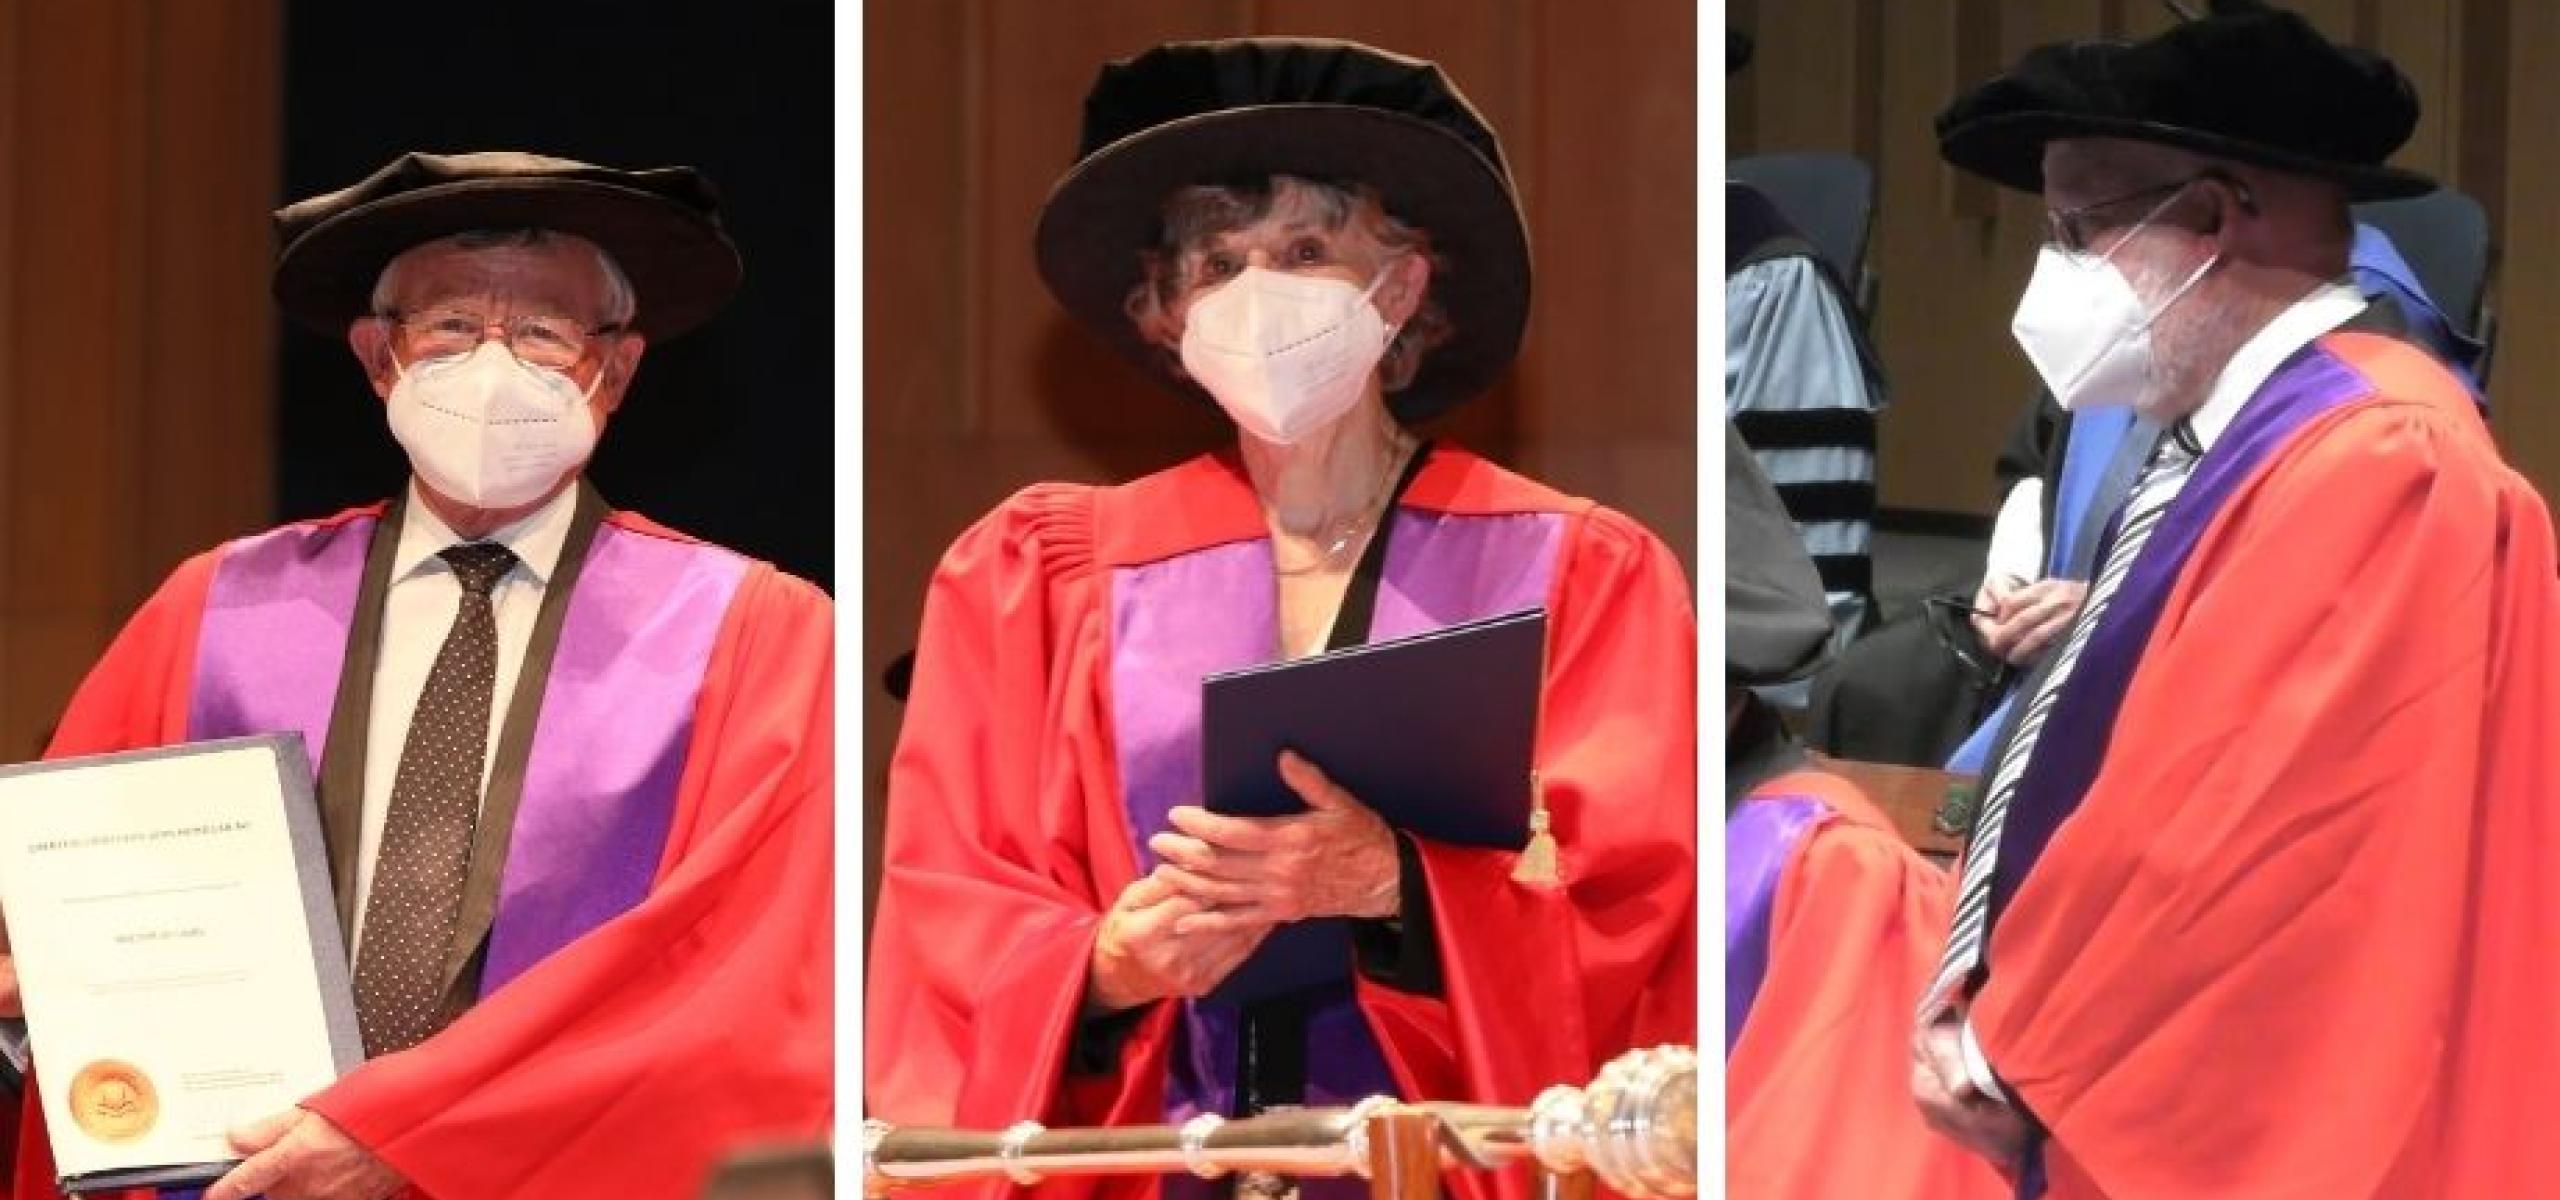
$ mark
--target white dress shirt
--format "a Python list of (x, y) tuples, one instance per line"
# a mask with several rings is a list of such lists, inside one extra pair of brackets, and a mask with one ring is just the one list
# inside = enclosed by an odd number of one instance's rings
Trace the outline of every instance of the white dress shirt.
[(2264, 386), (2280, 366), (2307, 345), (2362, 313), (2369, 303), (2348, 281), (2340, 280), (2322, 284), (2270, 320), (2229, 358), (2204, 402), (2187, 421), (2199, 448), (2208, 453), (2241, 410)]
[(2029, 584), (2047, 577), (2045, 566), (2046, 549), (2042, 521), (2043, 479), (2032, 475), (2014, 484), (1996, 516), (1985, 560), (1985, 580), (2006, 578)]
[[(405, 516), (385, 596), (377, 665), (366, 735), (365, 768), (356, 874), (354, 941), (358, 946), (399, 762), (420, 695), (460, 604), (462, 589), (439, 552), (462, 540), (426, 504), (412, 481), (404, 508)], [(497, 667), (483, 775), (483, 786), (548, 583), (554, 574), (574, 513), (578, 488), (567, 487), (537, 510), (483, 540), (505, 544), (519, 560), (497, 582), (491, 596), (497, 631)]]

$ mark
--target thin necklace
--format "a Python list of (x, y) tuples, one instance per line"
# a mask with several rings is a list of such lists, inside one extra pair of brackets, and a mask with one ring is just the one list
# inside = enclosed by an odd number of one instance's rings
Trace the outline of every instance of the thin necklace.
[(1284, 577), (1296, 577), (1329, 568), (1339, 563), (1363, 538), (1383, 515), (1384, 506), (1400, 473), (1401, 462), (1407, 449), (1399, 438), (1391, 443), (1387, 459), (1382, 469), (1379, 489), (1364, 508), (1356, 511), (1337, 525), (1334, 535), (1311, 561), (1293, 566), (1278, 566), (1275, 544), (1275, 574)]

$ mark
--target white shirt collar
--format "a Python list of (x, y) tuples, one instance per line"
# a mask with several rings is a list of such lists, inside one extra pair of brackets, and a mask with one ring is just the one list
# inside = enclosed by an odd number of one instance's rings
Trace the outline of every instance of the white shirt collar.
[[(485, 541), (505, 544), (516, 556), (520, 567), (537, 583), (546, 583), (556, 569), (576, 506), (579, 485), (575, 481), (531, 513), (493, 532)], [(401, 540), (395, 553), (392, 581), (408, 580), (430, 561), (440, 563), (436, 555), (451, 545), (466, 540), (454, 531), (424, 502), (414, 478), (409, 482)]]
[(2354, 287), (2341, 281), (2325, 282), (2274, 317), (2235, 352), (2218, 375), (2206, 401), (2185, 420), (2199, 448), (2209, 450), (2247, 402), (2285, 361), (2306, 345), (2356, 316), (2369, 303)]

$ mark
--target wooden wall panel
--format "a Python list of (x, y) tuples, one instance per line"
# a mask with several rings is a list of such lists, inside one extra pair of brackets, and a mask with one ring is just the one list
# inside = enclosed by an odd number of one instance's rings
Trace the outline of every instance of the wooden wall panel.
[(1074, 155), (1081, 98), (1101, 64), (1167, 39), (1273, 33), (1354, 38), (1441, 62), (1500, 132), (1527, 210), (1537, 267), (1530, 341), (1511, 380), (1433, 429), (1557, 484), (1629, 510), (1688, 558), (1694, 557), (1695, 306), (1694, 14), (1673, 0), (1588, 7), (1557, 0), (1214, 0), (1131, 0), (1060, 6), (1024, 0), (887, 0), (864, 6), (866, 76), (864, 637), (865, 819), (876, 832), (900, 714), (875, 682), (890, 660), (913, 645), (928, 571), (952, 538), (1006, 494), (1037, 479), (1104, 481), (1135, 476), (1232, 438), (1214, 410), (1173, 400), (1071, 326), (1038, 281), (1029, 250), (1038, 207)]
[(1156, 431), (1155, 396), (1137, 373), (1093, 341), (1075, 335), (1039, 281), (1029, 252), (1037, 214), (1053, 182), (1074, 159), (1082, 97), (1103, 61), (1127, 56), (1164, 37), (1217, 37), (1241, 32), (1239, 6), (1174, 0), (1099, 5), (981, 4), (969, 52), (980, 61), (984, 91), (964, 100), (978, 127), (963, 133), (984, 191), (973, 197), (966, 234), (979, 251), (973, 254), (981, 322), (987, 432), (1008, 437), (1071, 436), (1096, 443), (1147, 437)]
[[(139, 14), (123, 4), (98, 7), (30, 2), (21, 21), (30, 52), (17, 79), (19, 102), (26, 106), (16, 181), (22, 230), (9, 283), (19, 294), (13, 331), (22, 355), (6, 413), (12, 432), (11, 484), (53, 462), (108, 463), (129, 433), (139, 360), (128, 345), (144, 247), (130, 184), (142, 126), (140, 90), (117, 85), (137, 72)], [(5, 594), (11, 617), (63, 618), (104, 610), (114, 591), (114, 570), (93, 550), (130, 524), (127, 487), (91, 485), (39, 504), (13, 486), (2, 553), (12, 561)], [(46, 562), (96, 566), (61, 574), (25, 569)], [(26, 718), (14, 698), (0, 719), (14, 725)], [(0, 733), (0, 756), (14, 750)], [(51, 648), (21, 645), (22, 655)]]
[(1536, 102), (1503, 128), (1518, 149), (1538, 265), (1537, 305), (1516, 377), (1511, 461), (1530, 473), (1634, 511), (1686, 557), (1695, 541), (1696, 331), (1696, 173), (1694, 155), (1698, 85), (1694, 27), (1676, 7), (1531, 5), (1533, 70), (1527, 85)]
[[(151, 4), (145, 72), (149, 80), (141, 175), (134, 181), (141, 194), (145, 284), (135, 316), (151, 350), (140, 358), (139, 457), (150, 469), (134, 482), (139, 507), (122, 583), (124, 597), (145, 595), (177, 560), (218, 539), (264, 525), (271, 514), (273, 339), (278, 319), (268, 298), (281, 148), (272, 132), (281, 70), (281, 14), (270, 2), (217, 4)], [(198, 403), (199, 390), (219, 390), (212, 402)]]
[[(915, 579), (932, 565), (923, 545), (940, 521), (918, 522), (937, 509), (915, 493), (924, 485), (974, 479), (974, 472), (905, 470), (922, 446), (950, 443), (967, 419), (966, 337), (970, 327), (968, 270), (956, 215), (965, 209), (969, 183), (962, 99), (968, 92), (964, 30), (970, 10), (963, 4), (874, 4), (864, 6), (863, 106), (867, 112), (899, 111), (905, 136), (863, 138), (863, 294), (865, 349), (861, 363), (867, 434), (860, 442), (864, 459), (866, 528), (862, 532), (865, 575), (873, 582), (860, 600), (864, 627), (875, 627), (889, 613), (912, 613), (913, 603), (885, 606), (881, 578)], [(865, 747), (885, 745), (896, 733), (896, 707), (884, 703), (878, 681), (887, 659), (866, 640), (854, 661)], [(876, 831), (883, 757), (872, 753), (861, 764), (864, 821)], [(880, 838), (865, 842), (865, 912), (879, 861)]]
[(2523, 1), (2505, 9), (2511, 37), (2502, 45), (2465, 44), (2465, 55), (2505, 55), (2502, 68), (2509, 83), (2505, 120), (2503, 264), (2496, 287), (2502, 334), (2493, 375), (2493, 425), (2510, 457), (2550, 499), (2560, 487), (2560, 408), (2551, 399), (2560, 386), (2560, 339), (2551, 335), (2560, 320), (2560, 211), (2560, 161), (2547, 149), (2552, 130), (2560, 129), (2560, 72), (2551, 68), (2560, 45), (2560, 5)]
[(2419, 95), (2425, 98), (2417, 128), (2399, 156), (2401, 164), (2443, 179), (2454, 169), (2453, 130), (2459, 105), (2453, 89), (2456, 16), (2454, 5), (2443, 2), (2408, 3), (2404, 0), (2388, 3), (2360, 0), (2360, 22), (2373, 25), (2371, 45), (2391, 58), (2411, 78)]
[[(967, 6), (956, 4), (870, 5), (866, 17), (867, 51), (863, 65), (866, 109), (901, 111), (905, 137), (870, 137), (861, 142), (865, 177), (873, 182), (863, 199), (864, 308), (870, 339), (902, 352), (865, 355), (863, 403), (874, 426), (919, 431), (959, 420), (965, 378), (946, 368), (958, 360), (968, 321), (966, 271), (952, 214), (962, 210), (969, 180), (961, 137), (966, 60), (961, 46)], [(879, 53), (879, 45), (896, 46), (896, 53)]]
[[(2005, 311), (2026, 260), (2013, 236), (2003, 243), (2009, 201), (1948, 169), (1938, 160), (1930, 122), (1954, 92), (1959, 62), (1997, 57), (2005, 38), (1998, 12), (1985, 11), (1975, 0), (1917, 0), (1888, 7), (1882, 86), (1877, 90), (1884, 112), (1872, 254), (1880, 275), (1875, 330), (1892, 380), (1891, 407), (1883, 418), (1878, 483), (1887, 504), (1969, 509), (1988, 502), (1989, 455), (1973, 455), (1974, 426), (2012, 409), (2029, 385), (2027, 369), (2007, 347)], [(1784, 146), (1763, 140), (1763, 150), (1848, 148), (1836, 146)], [(1788, 102), (1773, 91), (1760, 97), (1765, 108)], [(1972, 317), (2002, 312), (1996, 323)]]
[[(1937, 160), (1932, 118), (1957, 92), (2039, 42), (2111, 32), (2149, 37), (2176, 19), (2152, 0), (1903, 0), (1884, 6), (1873, 85), (1825, 73), (1862, 34), (1861, 16), (1847, 0), (1734, 6), (1736, 24), (1755, 30), (1762, 51), (1752, 70), (1728, 84), (1727, 94), (1749, 97), (1733, 114), (1732, 153), (1817, 149), (1856, 152), (1859, 123), (1873, 123), (1880, 196), (1872, 251), (1882, 280), (1876, 332), (1893, 386), (1893, 407), (1883, 421), (1879, 484), (1887, 506), (1989, 514), (1995, 501), (1990, 466), (2000, 438), (2035, 384), (2006, 330), (2030, 266), (2042, 216), (2033, 198), (1970, 188)], [(2560, 241), (2529, 216), (2560, 208), (2560, 161), (2543, 152), (2540, 133), (2560, 122), (2560, 86), (2545, 67), (2560, 48), (2560, 7), (2495, 0), (2310, 0), (2296, 5), (2326, 31), (2380, 49), (2410, 74), (2423, 105), (2420, 124), (2396, 162), (2455, 184), (2489, 207), (2503, 265), (2493, 277), (2492, 301), (2504, 326), (2493, 383), (2496, 429), (2511, 461), (2547, 491), (2560, 483), (2560, 412), (2539, 400), (2560, 375), (2560, 345), (2535, 334), (2560, 316)], [(1842, 111), (1844, 97), (1872, 96), (1873, 113)]]
[[(17, 510), (8, 493), (8, 461), (16, 455), (19, 440), (7, 416), (16, 396), (23, 394), (15, 384), (19, 365), (18, 339), (12, 335), (19, 310), (18, 289), (9, 283), (19, 272), (21, 193), (27, 175), (11, 166), (25, 160), (21, 112), (23, 92), (16, 82), (26, 78), (26, 13), (20, 0), (0, 0), (0, 530), (5, 530)], [(21, 635), (13, 630), (7, 600), (17, 574), (5, 551), (0, 551), (0, 752), (8, 749), (7, 710), (11, 703), (6, 683), (13, 647)]]
[(2513, 37), (2509, 0), (2452, 0), (2454, 77), (2447, 87), (2454, 121), (2454, 179), (2485, 206), (2493, 229), (2504, 230), (2509, 178), (2508, 157), (2513, 103), (2509, 93), (2517, 59), (2508, 51)]
[[(2359, 27), (2357, 19), (2360, 0), (2287, 0), (2284, 6), (2302, 14), (2330, 36), (2370, 44), (2371, 31)], [(2399, 0), (2405, 5), (2409, 0)]]
[(1771, 0), (1761, 6), (1766, 15), (1753, 30), (1757, 44), (1752, 65), (1739, 81), (1756, 93), (1758, 124), (1753, 141), (1764, 148), (1853, 145), (1859, 118), (1855, 110), (1856, 90), (1842, 84), (1854, 75), (1858, 62), (1854, 41), (1858, 12), (1857, 0)]
[(0, 573), (0, 762), (27, 756), (53, 724), (69, 691), (138, 602), (182, 555), (263, 523), (271, 490), (272, 322), (267, 294), (268, 212), (276, 181), (277, 7), (273, 0), (180, 6), (141, 0), (0, 0), (0, 221)]

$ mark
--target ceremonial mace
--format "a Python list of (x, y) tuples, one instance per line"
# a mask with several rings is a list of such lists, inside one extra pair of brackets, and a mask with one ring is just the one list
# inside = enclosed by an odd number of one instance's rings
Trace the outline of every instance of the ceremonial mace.
[(1688, 1047), (1668, 1046), (1622, 1054), (1585, 1087), (1551, 1086), (1525, 1108), (1435, 1102), (1409, 1103), (1373, 1096), (1347, 1108), (1293, 1109), (1233, 1121), (1206, 1114), (1181, 1124), (1049, 1130), (1031, 1121), (997, 1132), (897, 1127), (866, 1120), (862, 1162), (866, 1196), (880, 1197), (898, 1189), (1001, 1176), (1025, 1185), (1062, 1175), (1142, 1174), (1181, 1171), (1212, 1179), (1243, 1170), (1315, 1176), (1357, 1175), (1369, 1179), (1374, 1200), (1427, 1200), (1438, 1195), (1442, 1167), (1485, 1170), (1529, 1160), (1542, 1172), (1542, 1195), (1587, 1197), (1593, 1178), (1630, 1199), (1695, 1195), (1697, 1053)]

